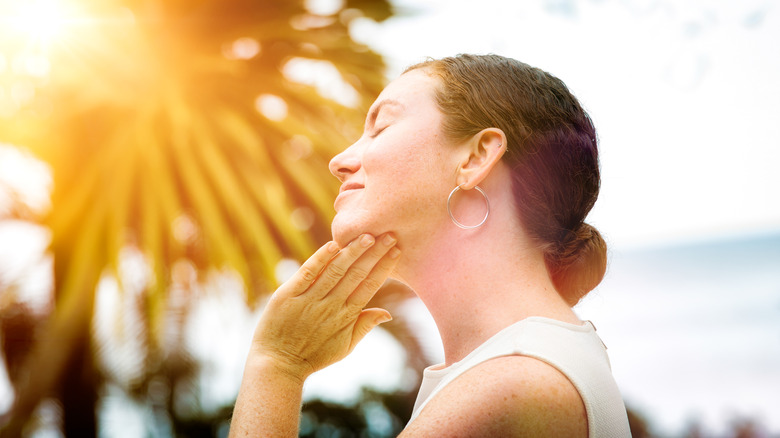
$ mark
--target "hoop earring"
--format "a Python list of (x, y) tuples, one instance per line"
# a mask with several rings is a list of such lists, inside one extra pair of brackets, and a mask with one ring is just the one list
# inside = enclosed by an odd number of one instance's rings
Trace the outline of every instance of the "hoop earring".
[(484, 197), (487, 209), (484, 217), (480, 223), (476, 225), (465, 225), (459, 222), (454, 216), (451, 210), (451, 200), (453, 196), (457, 191), (461, 189), (460, 185), (454, 188), (449, 195), (447, 202), (447, 210), (450, 217), (453, 223), (457, 226), (462, 229), (473, 229), (481, 227), (486, 221), (489, 215), (490, 209), (489, 199), (483, 190), (478, 186), (473, 187)]

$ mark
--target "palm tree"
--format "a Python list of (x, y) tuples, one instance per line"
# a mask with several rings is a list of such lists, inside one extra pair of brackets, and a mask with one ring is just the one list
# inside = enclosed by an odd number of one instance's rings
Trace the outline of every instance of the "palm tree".
[[(98, 387), (90, 335), (96, 287), (102, 275), (117, 275), (120, 251), (129, 245), (141, 251), (154, 274), (143, 295), (150, 357), (159, 349), (173, 264), (186, 259), (204, 273), (210, 269), (230, 267), (245, 281), (249, 306), (276, 287), (275, 266), (284, 258), (302, 260), (329, 237), (331, 203), (338, 186), (327, 170), (327, 160), (358, 135), (366, 109), (384, 85), (383, 58), (349, 36), (349, 23), (361, 16), (380, 21), (392, 15), (388, 0), (348, 0), (331, 12), (311, 13), (300, 0), (115, 0), (92, 2), (74, 0), (56, 9), (16, 10), (20, 2), (0, 2), (0, 47), (15, 64), (10, 79), (23, 91), (13, 95), (15, 107), (0, 120), (0, 141), (26, 145), (53, 167), (52, 210), (43, 223), (52, 231), (50, 250), (54, 259), (55, 309), (27, 360), (24, 375), (17, 380), (17, 401), (6, 434), (16, 435), (40, 401), (52, 393), (62, 401), (65, 435), (96, 435), (94, 414)], [(333, 75), (351, 101), (332, 97), (305, 78), (315, 68)], [(24, 40), (24, 32), (35, 27), (37, 17), (43, 26), (40, 40)]]

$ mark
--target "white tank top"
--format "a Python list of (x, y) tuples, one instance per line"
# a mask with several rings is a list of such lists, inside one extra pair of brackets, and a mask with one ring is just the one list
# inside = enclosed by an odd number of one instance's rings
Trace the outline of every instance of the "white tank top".
[(594, 325), (588, 321), (581, 326), (542, 317), (530, 317), (505, 328), (478, 347), (463, 359), (446, 368), (436, 365), (426, 368), (410, 422), (414, 420), (426, 404), (444, 387), (464, 372), (489, 359), (511, 355), (529, 356), (546, 362), (560, 371), (574, 384), (582, 399), (587, 411), (589, 438), (631, 437), (625, 407), (621, 395), (613, 378), (605, 346), (597, 334)]

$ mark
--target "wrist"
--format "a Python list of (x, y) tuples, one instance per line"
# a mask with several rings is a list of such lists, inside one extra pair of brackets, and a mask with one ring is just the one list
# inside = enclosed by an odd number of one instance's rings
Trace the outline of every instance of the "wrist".
[(281, 379), (288, 381), (292, 384), (303, 386), (304, 382), (312, 372), (311, 366), (304, 361), (296, 361), (270, 354), (262, 353), (250, 353), (246, 363), (245, 372), (260, 376), (265, 376), (277, 380)]

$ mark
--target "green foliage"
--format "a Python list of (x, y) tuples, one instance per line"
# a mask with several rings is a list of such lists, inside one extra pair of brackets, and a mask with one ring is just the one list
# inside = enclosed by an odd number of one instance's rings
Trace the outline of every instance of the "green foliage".
[[(303, 260), (330, 237), (329, 225), (338, 182), (328, 172), (327, 161), (360, 133), (364, 112), (384, 85), (382, 57), (350, 38), (349, 23), (362, 16), (381, 21), (392, 14), (388, 1), (350, 1), (330, 16), (315, 15), (306, 10), (302, 1), (276, 0), (193, 1), (117, 0), (104, 2), (76, 2), (61, 32), (45, 46), (30, 44), (28, 55), (46, 59), (51, 68), (45, 80), (37, 81), (34, 100), (24, 103), (12, 117), (0, 120), (0, 140), (27, 146), (52, 166), (54, 182), (51, 213), (42, 221), (52, 232), (51, 249), (55, 262), (54, 282), (56, 305), (46, 330), (28, 359), (27, 378), (20, 378), (16, 420), (23, 421), (43, 396), (69, 375), (65, 371), (89, 334), (96, 286), (105, 272), (117, 274), (120, 251), (128, 245), (140, 249), (154, 275), (143, 296), (150, 352), (158, 348), (166, 315), (166, 293), (172, 281), (172, 266), (185, 259), (203, 274), (212, 269), (233, 269), (246, 283), (248, 305), (276, 288), (275, 267), (284, 258)], [(307, 61), (299, 69), (327, 62), (358, 97), (348, 105), (324, 96), (314, 85), (296, 82), (290, 75), (291, 61)], [(26, 55), (14, 45), (15, 56)]]

